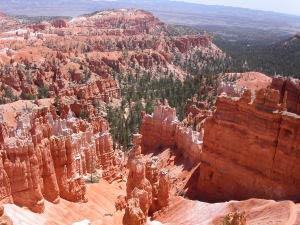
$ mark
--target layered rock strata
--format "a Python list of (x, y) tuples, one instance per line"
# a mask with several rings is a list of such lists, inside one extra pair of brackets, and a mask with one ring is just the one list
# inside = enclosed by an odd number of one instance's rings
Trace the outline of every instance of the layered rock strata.
[(233, 97), (233, 96), (238, 97), (242, 94), (244, 89), (249, 89), (253, 94), (260, 89), (265, 88), (266, 88), (271, 85), (272, 81), (273, 81), (272, 78), (264, 74), (257, 72), (246, 72), (244, 73), (227, 73), (220, 76), (221, 80), (221, 82), (218, 87), (218, 95), (222, 94), (222, 92), (224, 92), (228, 94)]
[(152, 115), (144, 115), (142, 120), (141, 133), (143, 135), (143, 139), (142, 143), (143, 151), (151, 150), (164, 147), (168, 147), (180, 150), (181, 153), (193, 163), (198, 163), (200, 159), (200, 155), (202, 150), (202, 133), (195, 131), (190, 127), (186, 127), (180, 122), (178, 120), (176, 116), (176, 110), (172, 108), (167, 105), (159, 105), (154, 107), (154, 111)]
[(70, 108), (67, 107), (67, 114), (66, 118), (59, 117), (64, 113), (58, 113), (52, 105), (50, 108), (46, 107), (39, 108), (18, 118), (16, 128), (10, 128), (2, 124), (1, 127), (1, 143), (0, 178), (1, 182), (0, 189), (0, 201), (5, 203), (12, 202), (20, 206), (25, 206), (36, 212), (42, 212), (44, 209), (44, 199), (53, 202), (57, 202), (60, 197), (70, 201), (86, 201), (86, 186), (83, 177), (86, 173), (94, 173), (97, 169), (101, 169), (105, 172), (110, 170), (111, 174), (108, 178), (116, 176), (113, 167), (117, 167), (117, 157), (112, 148), (112, 139), (107, 129), (107, 124), (94, 129), (92, 124), (80, 119), (75, 118)]
[(208, 118), (205, 124), (205, 130), (203, 150), (201, 157), (201, 164), (199, 168), (199, 175), (195, 193), (196, 197), (203, 200), (213, 202), (218, 201), (250, 199), (254, 197), (280, 200), (284, 199), (299, 200), (300, 196), (300, 180), (298, 175), (300, 171), (299, 140), (300, 119), (299, 115), (287, 112), (285, 99), (282, 101), (279, 91), (272, 89), (261, 89), (254, 95), (247, 89), (241, 97), (232, 97), (225, 95), (219, 97), (216, 104), (216, 110), (212, 117)]
[(187, 102), (185, 106), (185, 119), (183, 120), (183, 124), (186, 126), (192, 126), (194, 130), (204, 133), (203, 126), (203, 125), (205, 122), (206, 118), (212, 115), (212, 111), (209, 107), (207, 102), (203, 102), (199, 101), (194, 97), (192, 98), (187, 100)]
[[(187, 191), (189, 197), (211, 202), (215, 202), (231, 200), (242, 200), (252, 198), (259, 198), (280, 200), (285, 199), (298, 201), (300, 197), (300, 181), (297, 175), (300, 171), (299, 142), (300, 116), (295, 113), (298, 104), (296, 80), (286, 81), (285, 89), (279, 88), (281, 92), (273, 88), (263, 88), (254, 92), (248, 89), (244, 89), (241, 96), (229, 96), (224, 93), (218, 97), (215, 111), (204, 119), (202, 134), (185, 127), (177, 120), (175, 110), (167, 106), (156, 106), (153, 115), (144, 115), (141, 130), (143, 137), (142, 145), (144, 151), (169, 147), (181, 153), (188, 158), (195, 164), (200, 162)], [(278, 84), (278, 80), (273, 80), (277, 83), (277, 87), (283, 87)], [(198, 114), (203, 114), (200, 109)], [(293, 84), (292, 89), (289, 81)]]

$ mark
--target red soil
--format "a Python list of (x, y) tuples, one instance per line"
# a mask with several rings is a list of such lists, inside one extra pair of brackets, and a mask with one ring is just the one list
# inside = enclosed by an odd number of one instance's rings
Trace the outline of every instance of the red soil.
[(115, 203), (117, 196), (125, 193), (125, 182), (110, 184), (103, 180), (96, 184), (91, 184), (87, 186), (87, 196), (89, 201), (86, 203), (75, 203), (60, 199), (60, 201), (57, 205), (47, 201), (45, 203), (45, 212), (40, 214), (35, 213), (24, 208), (21, 208), (12, 204), (5, 205), (5, 212), (13, 221), (14, 225), (53, 225), (70, 224), (88, 219), (92, 225), (105, 225), (122, 224), (123, 213), (119, 212), (116, 213), (115, 207)]

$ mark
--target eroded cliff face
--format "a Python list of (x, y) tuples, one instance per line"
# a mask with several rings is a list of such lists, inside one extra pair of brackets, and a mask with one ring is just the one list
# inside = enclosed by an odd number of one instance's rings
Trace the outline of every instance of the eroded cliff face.
[(164, 148), (168, 147), (173, 148), (179, 150), (184, 157), (188, 158), (191, 162), (195, 164), (199, 162), (202, 149), (202, 133), (195, 131), (193, 131), (191, 127), (186, 127), (180, 122), (178, 120), (176, 116), (176, 110), (172, 108), (167, 105), (159, 105), (154, 108), (154, 111), (152, 115), (144, 115), (142, 122), (141, 131), (140, 131), (143, 136), (142, 146), (144, 151), (151, 150), (159, 148)]
[[(209, 202), (221, 202), (231, 200), (243, 200), (251, 198), (258, 198), (280, 200), (284, 199), (298, 201), (300, 197), (299, 187), (300, 181), (297, 175), (300, 171), (299, 163), (300, 159), (299, 150), (299, 125), (300, 117), (297, 113), (298, 101), (298, 81), (275, 78), (271, 86), (254, 90), (241, 87), (239, 97), (235, 91), (233, 96), (228, 95), (224, 92), (218, 97), (215, 107), (215, 111), (211, 114), (204, 104), (191, 100), (187, 108), (189, 110), (187, 119), (182, 124), (177, 120), (175, 110), (167, 106), (156, 106), (153, 115), (144, 115), (141, 131), (143, 135), (143, 151), (162, 149), (168, 147), (188, 158), (195, 165), (199, 162), (199, 166), (188, 185), (187, 196)], [(184, 127), (189, 125), (189, 115), (192, 121), (201, 120), (200, 132), (192, 131), (191, 127)]]
[(12, 28), (16, 28), (20, 27), (21, 23), (18, 20), (11, 17), (1, 12), (0, 13), (0, 32), (6, 31)]
[(232, 97), (225, 95), (219, 96), (216, 105), (216, 110), (212, 117), (208, 118), (205, 124), (204, 131), (205, 129), (204, 141), (198, 180), (194, 194), (199, 199), (212, 202), (219, 201), (234, 200), (242, 200), (252, 198), (260, 198), (280, 200), (284, 199), (299, 200), (300, 194), (299, 189), (300, 181), (297, 175), (300, 171), (299, 162), (299, 115), (291, 113), (286, 111), (286, 103), (281, 98), (279, 91), (272, 89), (261, 89), (254, 94), (251, 94), (250, 90), (246, 90), (241, 97)]
[(300, 82), (298, 79), (288, 78), (278, 77), (272, 78), (272, 82), (271, 86), (272, 88), (277, 90), (280, 92), (281, 102), (286, 101), (287, 112), (288, 111), (296, 114), (300, 114)]
[[(88, 173), (93, 173), (98, 169), (103, 169), (103, 177), (109, 180), (114, 179), (117, 172), (114, 168), (119, 166), (118, 156), (114, 151), (112, 147), (112, 139), (108, 131), (108, 123), (104, 120), (98, 120), (98, 124), (85, 121), (74, 116), (69, 106), (61, 107), (67, 112), (66, 116), (52, 105), (48, 107), (33, 108), (33, 112), (18, 116), (17, 125), (14, 129), (1, 123), (1, 149), (0, 172), (1, 186), (0, 199), (1, 203), (11, 202), (21, 206), (27, 206), (30, 210), (41, 213), (44, 209), (44, 199), (56, 203), (58, 202), (60, 197), (70, 201), (87, 201), (86, 197), (86, 185), (83, 176)], [(98, 125), (93, 128), (93, 124)]]

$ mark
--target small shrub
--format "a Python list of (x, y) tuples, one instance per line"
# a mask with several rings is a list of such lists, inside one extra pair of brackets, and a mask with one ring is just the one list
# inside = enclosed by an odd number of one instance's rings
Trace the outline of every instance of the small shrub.
[(2, 98), (4, 97), (0, 98), (0, 105), (5, 104), (6, 103), (4, 98)]
[(100, 174), (97, 172), (93, 172), (95, 173), (91, 173), (84, 177), (85, 182), (88, 183), (99, 183), (100, 179)]
[(82, 109), (80, 112), (79, 117), (83, 119), (88, 119), (88, 111), (86, 109)]
[(57, 97), (54, 99), (54, 101), (53, 105), (54, 105), (56, 109), (61, 102), (61, 99)]
[(4, 89), (5, 93), (4, 97), (5, 95), (5, 97), (11, 99), (9, 100), (16, 101), (17, 99), (18, 98), (14, 95), (11, 87), (5, 87)]
[(26, 93), (22, 92), (21, 97), (20, 95), (21, 99), (26, 100), (35, 100), (35, 96), (34, 95), (30, 93)]
[(232, 212), (225, 216), (224, 220), (223, 221), (223, 225), (246, 225), (246, 221), (245, 212)]
[(49, 88), (45, 86), (41, 86), (43, 87), (39, 87), (38, 92), (39, 98), (48, 98), (49, 96)]

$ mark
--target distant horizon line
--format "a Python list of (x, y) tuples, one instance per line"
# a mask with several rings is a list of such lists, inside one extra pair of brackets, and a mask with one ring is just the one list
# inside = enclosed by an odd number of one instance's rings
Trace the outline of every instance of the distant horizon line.
[[(195, 0), (155, 0), (158, 1), (163, 1), (172, 3), (173, 2), (181, 3), (186, 4), (191, 4), (214, 7), (220, 7), (236, 9), (240, 9), (254, 11), (269, 13), (277, 14), (294, 17), (300, 18), (300, 13), (285, 12), (273, 10), (261, 9), (248, 7), (238, 6), (229, 5), (225, 5), (221, 3), (220, 4), (212, 3), (212, 4), (200, 2), (195, 2)], [(133, 1), (131, 0), (86, 0), (84, 1), (97, 2), (108, 2), (106, 3), (112, 2)], [(3, 12), (9, 15), (22, 16), (22, 15), (35, 16), (33, 15), (29, 15), (25, 13), (23, 14), (15, 13), (11, 13), (6, 10), (0, 10), (0, 12)], [(88, 13), (92, 13), (100, 10), (100, 11), (105, 9), (100, 9), (96, 10), (96, 9), (88, 12)], [(67, 15), (65, 16), (71, 17), (75, 17), (80, 15), (82, 14), (78, 14), (79, 15)], [(138, 7), (132, 7), (130, 8), (140, 9), (144, 9), (143, 8), (136, 6)], [(120, 8), (112, 6), (110, 9), (120, 9)], [(152, 11), (154, 10), (145, 9), (143, 10)], [(152, 2), (151, 0), (143, 0), (146, 1)], [(47, 15), (40, 14), (38, 15), (45, 16)], [(62, 15), (58, 15), (56, 16), (60, 16)]]
[[(237, 8), (250, 10), (259, 11), (274, 13), (287, 15), (291, 16), (295, 16), (300, 17), (300, 12), (298, 13), (286, 12), (274, 10), (261, 9), (255, 8), (246, 7), (240, 6), (236, 6), (220, 4), (212, 3), (212, 4), (200, 2), (191, 1), (187, 0), (166, 0), (169, 1), (174, 2), (178, 2), (194, 4), (198, 5), (215, 6), (224, 7)], [(114, 1), (121, 1), (119, 0), (111, 0)]]

